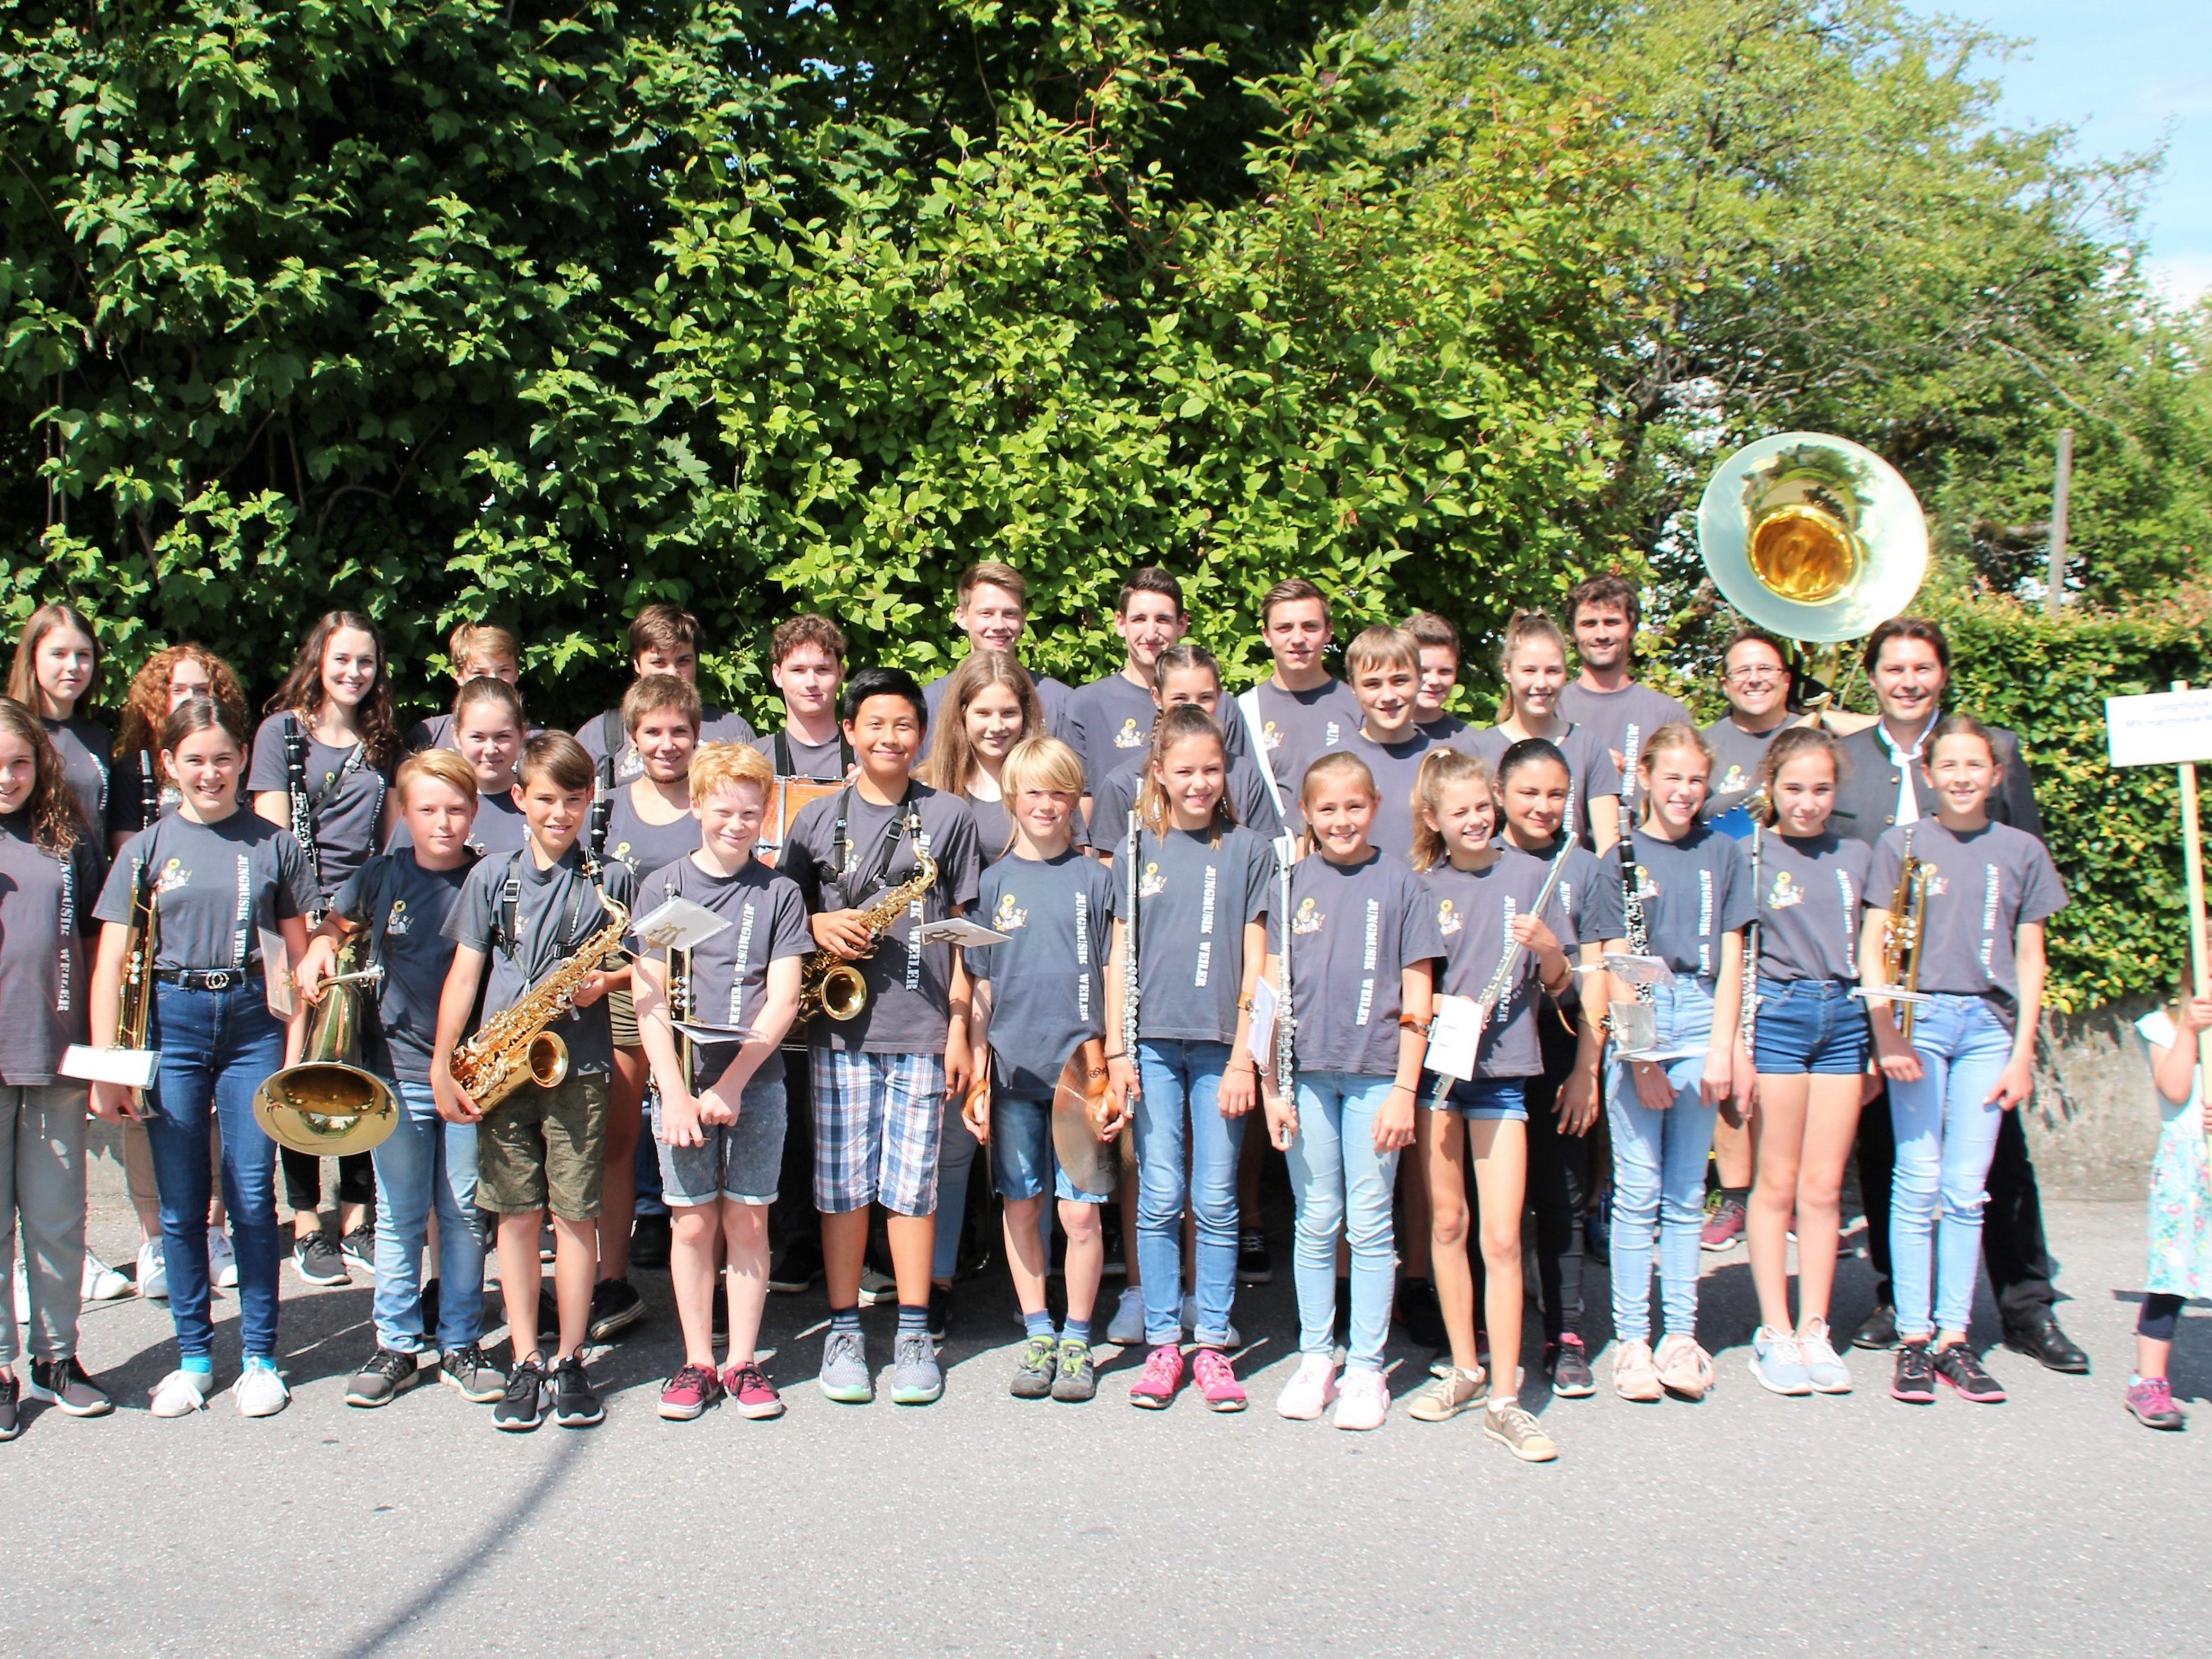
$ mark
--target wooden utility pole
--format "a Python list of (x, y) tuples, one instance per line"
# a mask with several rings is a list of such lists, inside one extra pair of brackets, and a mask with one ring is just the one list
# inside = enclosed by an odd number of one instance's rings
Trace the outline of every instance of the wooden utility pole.
[(2057, 456), (2046, 583), (2046, 613), (2056, 615), (2064, 603), (2074, 434), (2071, 427), (2061, 428), (2057, 434)]

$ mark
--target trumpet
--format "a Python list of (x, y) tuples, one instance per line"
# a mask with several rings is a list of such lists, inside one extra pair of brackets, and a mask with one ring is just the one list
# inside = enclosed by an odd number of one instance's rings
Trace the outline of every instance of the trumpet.
[(154, 969), (160, 938), (157, 883), (149, 879), (143, 863), (134, 864), (118, 1003), (118, 1023), (112, 1042), (99, 1048), (82, 1044), (70, 1044), (58, 1069), (63, 1075), (84, 1080), (122, 1085), (131, 1088), (134, 1105), (143, 1104), (143, 1091), (152, 1085), (158, 1061), (158, 1053), (148, 1048), (155, 988)]
[[(1915, 826), (1907, 825), (1899, 880), (1891, 899), (1882, 945), (1882, 958), (1887, 984), (1910, 993), (1917, 992), (1925, 929), (1925, 914), (1929, 884), (1933, 870), (1927, 861), (1916, 859), (1911, 851)], [(1916, 1005), (1908, 1001), (1895, 1006), (1899, 1030), (1909, 1043), (1913, 1035)]]

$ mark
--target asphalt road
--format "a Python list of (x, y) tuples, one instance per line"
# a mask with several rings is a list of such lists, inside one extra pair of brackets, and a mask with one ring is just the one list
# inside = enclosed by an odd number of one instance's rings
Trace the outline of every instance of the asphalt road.
[[(657, 1419), (657, 1383), (677, 1354), (665, 1275), (644, 1275), (653, 1316), (597, 1360), (610, 1415), (598, 1431), (505, 1437), (451, 1391), (427, 1384), (379, 1412), (348, 1409), (343, 1382), (369, 1347), (367, 1287), (310, 1292), (286, 1269), (283, 1350), (296, 1401), (275, 1420), (239, 1419), (225, 1393), (198, 1419), (153, 1420), (144, 1391), (173, 1362), (165, 1310), (129, 1299), (87, 1310), (84, 1354), (126, 1404), (105, 1420), (36, 1416), (0, 1456), (9, 1534), (0, 1584), (0, 1646), (9, 1652), (283, 1653), (1456, 1653), (1522, 1644), (1547, 1651), (2204, 1651), (2212, 1524), (2212, 1317), (2192, 1309), (2178, 1351), (2176, 1384), (2201, 1421), (2179, 1436), (2143, 1431), (2121, 1409), (2142, 1257), (2138, 1206), (2054, 1204), (2050, 1217), (2072, 1301), (2063, 1318), (2095, 1359), (2091, 1378), (2058, 1377), (2001, 1351), (1990, 1362), (2014, 1395), (2003, 1407), (1894, 1405), (1881, 1358), (1859, 1355), (1854, 1395), (1788, 1401), (1762, 1393), (1743, 1370), (1754, 1306), (1741, 1250), (1708, 1259), (1701, 1333), (1719, 1359), (1720, 1388), (1701, 1405), (1525, 1398), (1563, 1447), (1559, 1463), (1523, 1468), (1482, 1437), (1477, 1419), (1423, 1425), (1402, 1414), (1364, 1437), (1274, 1415), (1291, 1323), (1288, 1275), (1239, 1297), (1254, 1409), (1215, 1418), (1187, 1395), (1163, 1415), (1125, 1405), (1136, 1356), (1109, 1360), (1092, 1405), (1012, 1401), (1012, 1297), (999, 1273), (961, 1287), (943, 1402), (927, 1409), (835, 1407), (813, 1389), (820, 1297), (773, 1298), (770, 1370), (792, 1405), (783, 1420), (757, 1425), (723, 1409), (687, 1425)], [(1864, 1264), (1844, 1263), (1838, 1320), (1847, 1329), (1869, 1299)], [(1396, 1394), (1419, 1387), (1429, 1355), (1401, 1341), (1392, 1350)], [(95, 1214), (94, 1244), (128, 1259), (112, 1194)], [(218, 1302), (222, 1380), (235, 1366), (234, 1302)], [(888, 1361), (889, 1310), (867, 1314), (873, 1357)]]

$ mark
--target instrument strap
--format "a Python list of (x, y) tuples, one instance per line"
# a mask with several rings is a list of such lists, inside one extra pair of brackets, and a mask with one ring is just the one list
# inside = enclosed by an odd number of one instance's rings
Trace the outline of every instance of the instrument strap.
[[(325, 801), (366, 763), (368, 754), (366, 741), (358, 738), (325, 789), (318, 794), (307, 781), (307, 764), (313, 738), (295, 711), (286, 711), (286, 753), (289, 789), (296, 801), (304, 803), (311, 823)], [(319, 891), (323, 880), (319, 835), (311, 851)], [(374, 774), (379, 788), (373, 818), (380, 818), (386, 785), (380, 772)]]
[(1263, 725), (1260, 703), (1261, 686), (1255, 685), (1238, 696), (1236, 702), (1245, 724), (1250, 741), (1253, 757), (1279, 820), (1287, 823), (1287, 814), (1281, 787), (1276, 776), (1262, 737)]
[[(773, 761), (775, 775), (781, 779), (805, 776), (798, 772), (789, 744), (787, 728), (775, 732), (773, 741)], [(839, 737), (840, 778), (848, 775), (854, 760), (854, 753), (841, 728)], [(810, 778), (810, 781), (823, 781)]]
[(862, 890), (872, 890), (876, 885), (889, 887), (888, 874), (902, 834), (912, 840), (919, 854), (927, 854), (927, 842), (910, 779), (898, 805), (904, 811), (896, 811), (885, 826), (882, 842), (864, 878), (854, 865), (848, 830), (850, 810), (855, 787), (848, 784), (837, 796), (838, 808), (833, 834), (834, 875), (845, 908), (860, 908)]
[[(520, 941), (519, 937), (520, 870), (526, 848), (511, 853), (501, 889), (495, 940), (511, 963), (515, 962)], [(586, 878), (570, 896), (569, 911), (556, 939), (562, 957), (571, 954), (583, 939), (577, 930), (583, 919), (583, 895), (598, 893), (600, 884), (595, 868), (587, 865), (581, 872)]]

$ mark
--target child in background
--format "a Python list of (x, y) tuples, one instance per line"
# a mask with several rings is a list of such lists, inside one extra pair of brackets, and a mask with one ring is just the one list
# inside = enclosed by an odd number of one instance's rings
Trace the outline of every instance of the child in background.
[(2146, 1427), (2170, 1431), (2183, 1428), (2186, 1416), (2172, 1400), (2167, 1370), (2182, 1305), (2189, 1297), (2212, 1295), (2212, 1172), (2208, 1172), (2206, 1136), (2212, 1132), (2212, 1107), (2208, 1105), (2199, 1060), (2199, 1034), (2212, 1025), (2212, 996), (2184, 996), (2171, 1011), (2154, 1011), (2136, 1023), (2151, 1051), (2153, 1076), (2163, 1120), (2150, 1181), (2148, 1277), (2137, 1324), (2137, 1360), (2125, 1397), (2126, 1408)]

